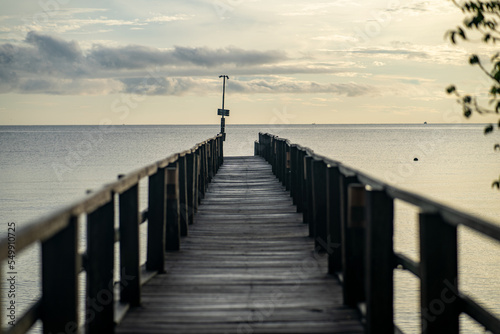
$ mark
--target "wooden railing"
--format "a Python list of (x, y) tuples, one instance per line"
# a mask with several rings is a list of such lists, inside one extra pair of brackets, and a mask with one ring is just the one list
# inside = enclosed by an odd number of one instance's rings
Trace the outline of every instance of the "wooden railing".
[[(314, 238), (316, 250), (328, 253), (328, 272), (338, 276), (343, 285), (344, 304), (359, 308), (365, 319), (366, 333), (392, 333), (401, 331), (394, 325), (394, 293), (393, 272), (395, 268), (408, 270), (420, 279), (421, 323), (422, 332), (430, 334), (459, 333), (459, 315), (464, 312), (493, 333), (500, 333), (500, 320), (458, 289), (457, 240), (457, 226), (462, 225), (500, 242), (500, 227), (482, 219), (469, 215), (410, 192), (399, 189), (328, 158), (316, 154), (311, 150), (273, 135), (259, 133), (259, 141), (255, 143), (255, 154), (264, 157), (272, 166), (273, 171), (290, 192), (299, 212), (303, 213), (304, 223), (308, 223), (310, 236)], [(393, 242), (394, 218), (394, 202), (397, 198), (420, 208), (419, 223), (420, 263), (416, 263), (404, 255), (394, 251)]]
[[(141, 300), (141, 286), (156, 274), (164, 272), (165, 250), (179, 250), (181, 236), (186, 235), (194, 215), (211, 179), (223, 162), (223, 145), (222, 134), (195, 145), (192, 149), (171, 156), (126, 175), (120, 175), (118, 180), (89, 195), (84, 199), (46, 218), (33, 222), (16, 233), (15, 249), (16, 253), (35, 243), (41, 243), (42, 295), (23, 315), (17, 318), (15, 325), (0, 329), (0, 333), (26, 333), (38, 319), (43, 322), (43, 333), (113, 333), (115, 324), (119, 322), (129, 307), (138, 306)], [(147, 259), (145, 265), (140, 265), (140, 225), (147, 220)], [(148, 208), (141, 213), (139, 207), (139, 181), (149, 177), (148, 192)], [(81, 231), (79, 225), (86, 221), (86, 250), (83, 254), (78, 251)], [(9, 241), (6, 236), (0, 242), (0, 263), (8, 258)], [(79, 302), (86, 303), (84, 323), (79, 323)], [(79, 287), (79, 273), (86, 271), (86, 287)], [(115, 256), (119, 258), (119, 280), (114, 280)], [(119, 242), (119, 254), (115, 255), (115, 245)], [(115, 229), (115, 221), (119, 222), (119, 227)], [(1, 315), (2, 322), (7, 318)], [(83, 288), (85, 292), (81, 298)]]

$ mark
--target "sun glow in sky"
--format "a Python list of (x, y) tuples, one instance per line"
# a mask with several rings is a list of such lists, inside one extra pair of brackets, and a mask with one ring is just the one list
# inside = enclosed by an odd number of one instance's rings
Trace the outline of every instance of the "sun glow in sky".
[[(448, 1), (393, 0), (361, 1), (283, 1), (238, 0), (136, 1), (40, 0), (2, 3), (0, 14), (0, 124), (218, 124), (217, 108), (221, 107), (222, 81), (219, 74), (229, 74), (225, 107), (232, 111), (227, 124), (310, 123), (384, 123), (463, 122), (459, 106), (444, 91), (452, 82), (473, 92), (488, 86), (478, 69), (470, 67), (465, 43), (455, 47), (443, 36), (462, 21), (462, 13)], [(487, 121), (481, 117), (471, 120), (481, 122)]]

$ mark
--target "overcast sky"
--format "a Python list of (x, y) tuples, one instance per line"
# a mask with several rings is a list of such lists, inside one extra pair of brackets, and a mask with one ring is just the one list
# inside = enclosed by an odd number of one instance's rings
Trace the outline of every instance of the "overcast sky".
[[(466, 45), (453, 46), (444, 38), (445, 32), (462, 21), (462, 13), (447, 0), (313, 1), (207, 0), (133, 1), (42, 0), (38, 1), (3, 1), (0, 13), (0, 124), (98, 124), (104, 122), (118, 124), (218, 124), (217, 108), (221, 107), (222, 83), (219, 74), (229, 74), (225, 108), (232, 110), (227, 124), (312, 123), (385, 123), (462, 122), (459, 106), (443, 92), (451, 82), (474, 92), (487, 85), (478, 70), (469, 66)], [(482, 122), (487, 120), (479, 117), (472, 120)]]

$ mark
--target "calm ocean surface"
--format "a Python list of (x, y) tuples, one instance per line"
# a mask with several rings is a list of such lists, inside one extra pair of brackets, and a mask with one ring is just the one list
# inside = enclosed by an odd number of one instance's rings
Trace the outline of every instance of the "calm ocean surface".
[[(500, 225), (500, 192), (491, 188), (491, 183), (500, 173), (499, 155), (493, 152), (493, 145), (499, 136), (483, 136), (482, 125), (461, 125), (412, 125), (228, 125), (224, 151), (225, 155), (253, 155), (253, 143), (258, 137), (259, 131), (278, 135), (392, 184), (424, 194), (442, 202), (491, 220)], [(116, 178), (118, 174), (129, 172), (174, 153), (190, 148), (195, 144), (215, 135), (219, 130), (218, 126), (149, 126), (0, 126), (0, 212), (1, 236), (6, 234), (8, 222), (15, 222), (19, 228), (33, 219), (69, 204), (83, 197), (87, 189), (97, 189)], [(460, 287), (500, 317), (500, 248), (498, 244), (462, 227), (459, 231), (459, 247)], [(419, 312), (418, 281), (409, 274), (396, 270), (396, 322), (407, 333), (419, 333)], [(18, 275), (16, 303), (23, 309), (27, 308), (31, 300), (39, 296), (39, 248), (35, 246), (18, 255)], [(418, 261), (416, 209), (396, 201), (396, 249)], [(462, 315), (462, 333), (483, 333), (483, 329)], [(5, 289), (1, 298), (6, 299)]]

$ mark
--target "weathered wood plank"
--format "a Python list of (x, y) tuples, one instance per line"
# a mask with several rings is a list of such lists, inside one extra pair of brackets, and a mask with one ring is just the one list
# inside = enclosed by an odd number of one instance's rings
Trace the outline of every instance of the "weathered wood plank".
[(334, 277), (327, 274), (328, 255), (314, 253), (314, 241), (308, 237), (308, 226), (302, 223), (302, 214), (297, 213), (289, 194), (271, 173), (271, 167), (259, 157), (225, 158), (223, 165), (210, 184), (189, 231), (189, 237), (183, 238), (179, 252), (167, 253), (165, 265), (167, 274), (157, 275), (142, 288), (142, 306), (132, 309), (116, 329), (118, 333), (344, 333), (363, 333), (363, 328), (356, 311), (343, 305), (342, 288)]

